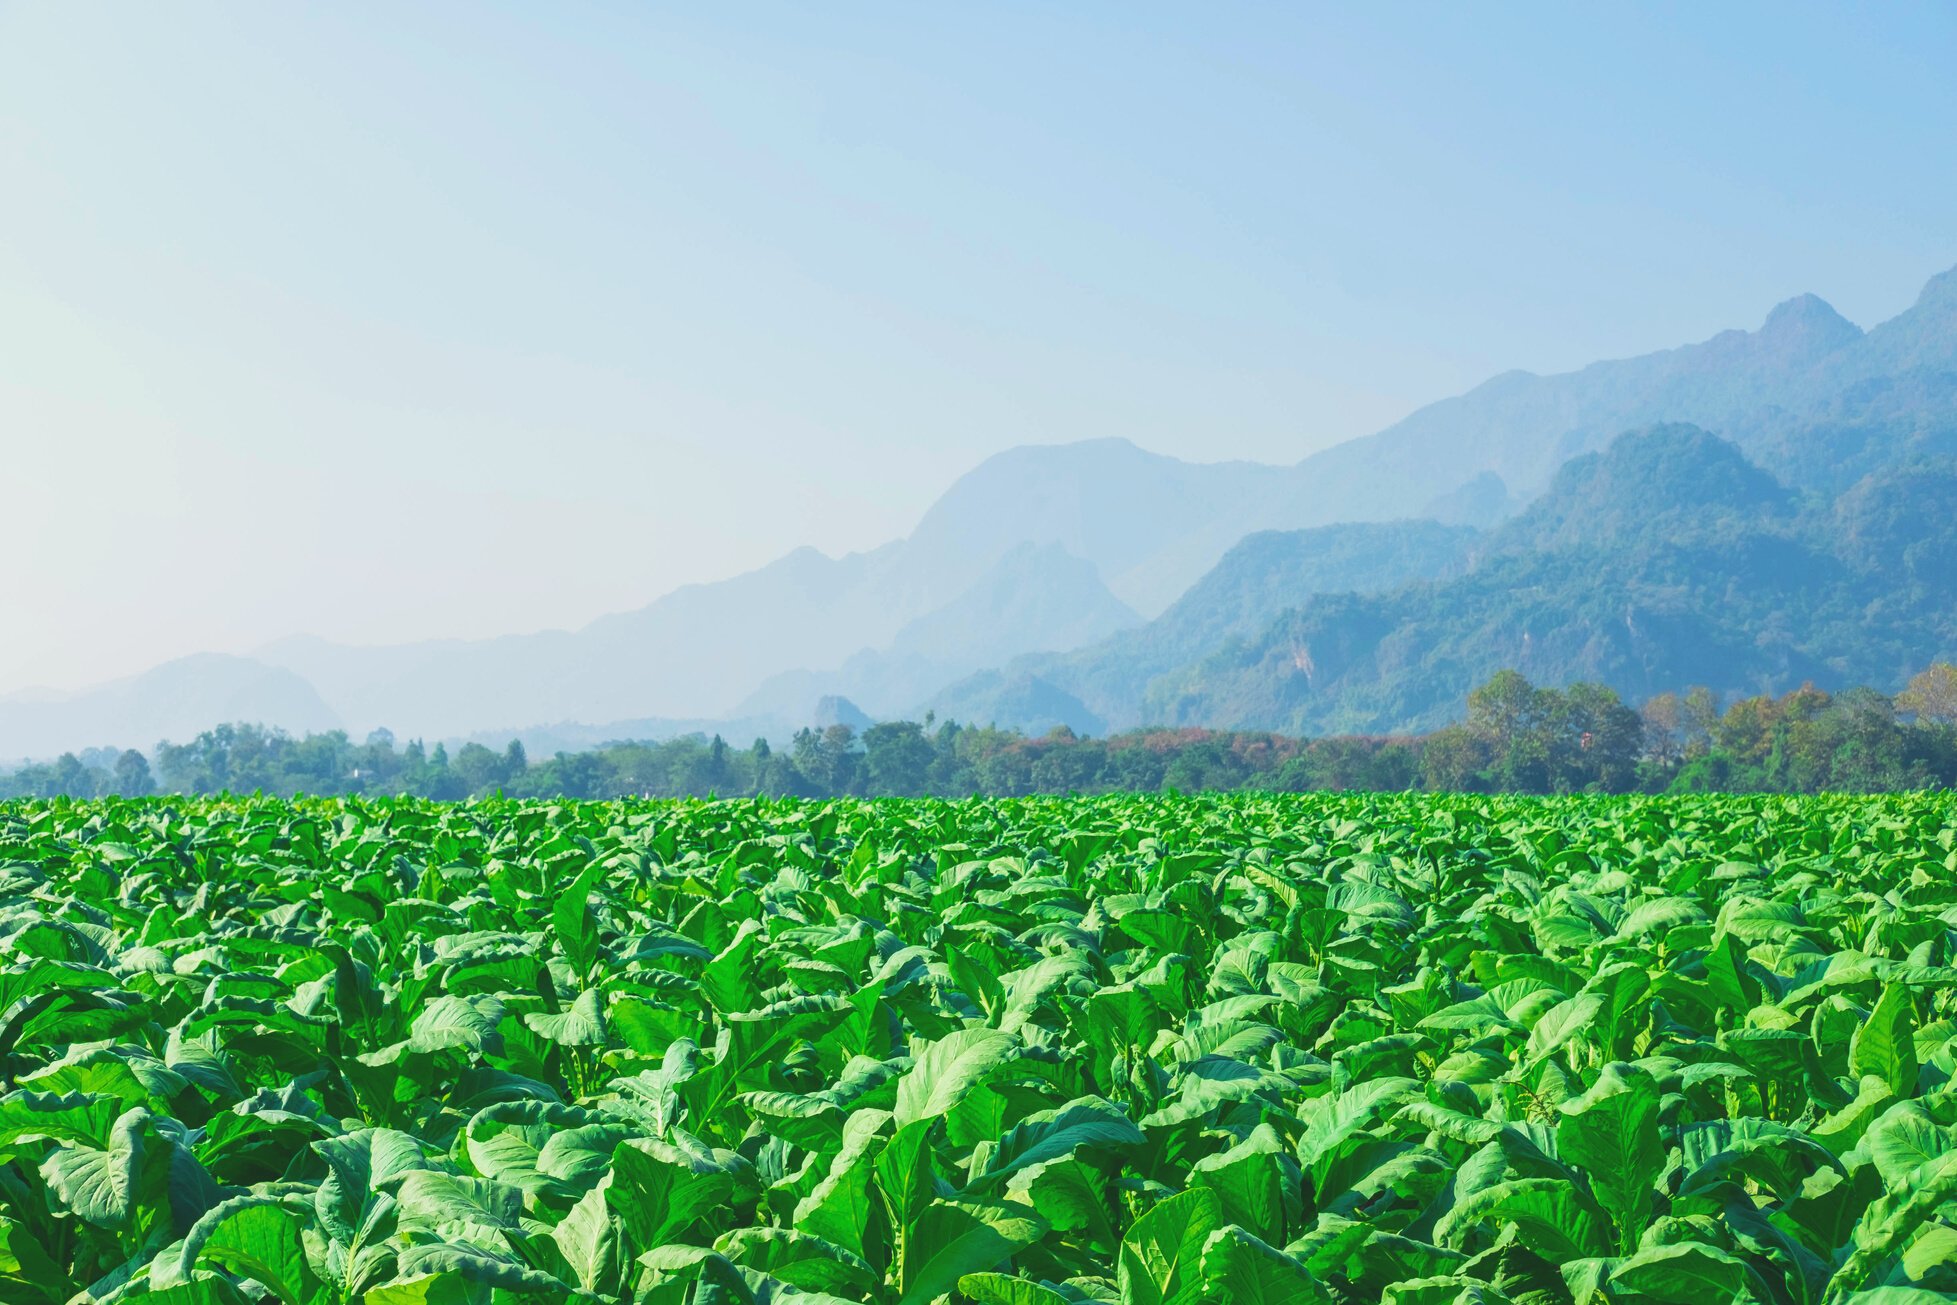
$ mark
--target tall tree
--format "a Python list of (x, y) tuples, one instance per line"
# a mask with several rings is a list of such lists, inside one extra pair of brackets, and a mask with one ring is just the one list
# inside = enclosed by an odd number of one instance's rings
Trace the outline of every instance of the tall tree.
[(1491, 774), (1498, 788), (1540, 793), (1549, 785), (1549, 751), (1545, 715), (1548, 700), (1519, 671), (1502, 670), (1468, 696), (1468, 728), (1486, 744), (1490, 754)]
[(149, 795), (156, 789), (148, 762), (142, 753), (129, 748), (118, 755), (112, 773), (112, 785), (113, 791), (124, 796), (137, 797)]
[(876, 724), (865, 730), (862, 739), (872, 794), (906, 796), (927, 792), (935, 751), (919, 723), (910, 721), (895, 721)]
[(1895, 700), (1896, 709), (1921, 723), (1940, 726), (1957, 726), (1957, 665), (1945, 662), (1936, 662), (1914, 676)]

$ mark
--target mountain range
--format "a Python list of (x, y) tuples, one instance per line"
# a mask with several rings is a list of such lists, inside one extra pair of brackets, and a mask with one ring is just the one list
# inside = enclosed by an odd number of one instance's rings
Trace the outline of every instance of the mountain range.
[[(1803, 677), (1891, 684), (1950, 645), (1913, 607), (1933, 591), (1939, 524), (1949, 516), (1941, 460), (1957, 455), (1957, 269), (1932, 278), (1912, 308), (1865, 333), (1811, 294), (1774, 307), (1759, 329), (1548, 377), (1515, 371), (1291, 465), (1188, 463), (1114, 439), (1010, 449), (973, 468), (929, 507), (906, 539), (834, 559), (807, 547), (731, 580), (690, 586), (575, 630), (361, 648), (295, 636), (239, 657), (204, 654), (84, 692), (0, 697), (0, 758), (40, 756), (89, 745), (146, 746), (230, 719), (443, 738), (649, 736), (722, 726), (778, 735), (809, 719), (819, 698), (846, 699), (876, 718), (924, 711), (1033, 728), (1059, 723), (1095, 730), (1152, 722), (1378, 730), (1418, 728), (1453, 712), (1477, 668), (1517, 665), (1544, 680), (1599, 675), (1633, 695), (1676, 687), (1679, 675), (1737, 691)], [(1867, 646), (1840, 633), (1853, 610), (1888, 614)], [(1731, 490), (1695, 507), (1680, 466)], [(1897, 594), (1889, 566), (1907, 554), (1919, 589)], [(1584, 568), (1609, 581), (1587, 594), (1566, 579)], [(1881, 534), (1900, 521), (1928, 532), (1914, 544)], [(1712, 599), (1720, 582), (1754, 596), (1727, 606)], [(1717, 546), (1705, 544), (1695, 512), (1719, 523)], [(1603, 611), (1637, 631), (1605, 637)], [(1678, 536), (1661, 547), (1650, 521)]]
[(1893, 688), (1930, 661), (1957, 657), (1957, 460), (1909, 461), (1873, 472), (1837, 498), (1796, 493), (1747, 460), (1736, 446), (1695, 426), (1671, 425), (1625, 434), (1606, 449), (1566, 462), (1548, 492), (1519, 517), (1483, 539), (1468, 573), (1379, 593), (1323, 596), (1149, 683), (1140, 715), (1157, 722), (1255, 726), (1311, 734), (1434, 728), (1459, 717), (1469, 690), (1509, 667), (1541, 683), (1602, 682), (1632, 701), (1701, 684), (1726, 697), (1781, 693), (1809, 682), (1830, 690), (1861, 684)]

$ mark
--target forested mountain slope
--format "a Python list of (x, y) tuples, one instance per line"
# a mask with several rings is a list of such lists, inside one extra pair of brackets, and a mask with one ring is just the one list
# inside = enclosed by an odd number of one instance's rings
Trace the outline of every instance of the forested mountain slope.
[(1256, 533), (1243, 540), (1171, 607), (1153, 621), (1070, 653), (1028, 656), (950, 686), (925, 704), (944, 718), (1009, 723), (1035, 730), (1059, 722), (1086, 733), (1142, 723), (1150, 683), (1236, 637), (1252, 636), (1307, 595), (1348, 591), (1375, 592), (1459, 571), (1466, 566), (1478, 534), (1474, 529), (1425, 521), (1337, 525), (1297, 531)]
[(1263, 629), (1154, 682), (1144, 712), (1150, 720), (1324, 732), (1385, 732), (1434, 726), (1451, 717), (1470, 688), (1509, 666), (1544, 684), (1600, 680), (1632, 700), (1698, 683), (1733, 693), (1778, 692), (1810, 680), (1823, 687), (1859, 682), (1894, 688), (1912, 671), (1957, 649), (1957, 462), (1946, 459), (1909, 459), (1870, 473), (1837, 500), (1788, 491), (1729, 444), (1695, 427), (1671, 425), (1634, 433), (1564, 466), (1549, 492), (1522, 516), (1490, 535), (1468, 574), (1382, 594), (1316, 598)]

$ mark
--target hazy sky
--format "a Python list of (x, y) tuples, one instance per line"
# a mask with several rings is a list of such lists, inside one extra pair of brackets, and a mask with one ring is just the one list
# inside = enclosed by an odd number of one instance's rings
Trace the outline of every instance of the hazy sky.
[(1115, 435), (1185, 458), (1292, 461), (1513, 366), (1548, 372), (1755, 325), (1775, 301), (1811, 289), (1866, 326), (1907, 306), (1926, 277), (1957, 261), (1957, 11), (1945, 6), (1233, 5), (60, 5), (0, 3), (0, 685), (77, 685), (200, 648), (240, 651), (299, 630), (360, 642), (563, 626), (756, 565), (801, 542), (840, 552), (904, 534), (936, 493), (984, 455), (1015, 444)]

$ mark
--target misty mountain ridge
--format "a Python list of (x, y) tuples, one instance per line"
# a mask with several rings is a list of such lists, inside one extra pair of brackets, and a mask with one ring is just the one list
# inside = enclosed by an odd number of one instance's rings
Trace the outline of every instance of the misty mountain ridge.
[[(289, 641), (261, 650), (260, 658), (302, 674), (359, 727), (391, 722), (411, 733), (447, 737), (539, 723), (657, 717), (700, 719), (751, 714), (747, 702), (772, 678), (802, 667), (836, 666), (864, 652), (884, 652), (930, 686), (984, 664), (948, 651), (964, 647), (989, 660), (1092, 637), (1140, 619), (1101, 585), (1095, 565), (1048, 544), (1036, 560), (1018, 545), (996, 558), (917, 559), (900, 543), (834, 560), (807, 548), (727, 582), (686, 586), (637, 611), (602, 618), (581, 630), (373, 649), (350, 648), (315, 640)], [(815, 689), (798, 704), (804, 707), (829, 689)]]
[(788, 717), (810, 702), (827, 697), (845, 697), (881, 717), (897, 716), (946, 683), (1019, 656), (1028, 648), (1069, 649), (1141, 624), (1141, 618), (1102, 584), (1095, 568), (1057, 543), (1022, 543), (959, 599), (906, 625), (884, 649), (863, 649), (832, 671), (793, 670), (769, 678), (735, 710), (741, 717)]
[(185, 740), (219, 723), (230, 721), (273, 721), (294, 732), (323, 731), (339, 727), (341, 721), (308, 681), (291, 671), (253, 659), (213, 653), (200, 653), (169, 661), (140, 674), (75, 693), (37, 691), (0, 698), (0, 763), (39, 759), (101, 743), (147, 750), (162, 739)]
[[(1848, 387), (1915, 386), (1937, 402), (1949, 395), (1928, 366), (1957, 369), (1953, 276), (1937, 277), (1909, 311), (1865, 334), (1811, 294), (1779, 304), (1756, 331), (1727, 331), (1698, 344), (1545, 378), (1515, 371), (1416, 413), (1380, 434), (1325, 450), (1287, 468), (1245, 462), (1197, 464), (1149, 453), (1119, 438), (1013, 449), (991, 457), (952, 485), (905, 540), (835, 560), (807, 548), (731, 581), (685, 587), (636, 611), (603, 618), (581, 631), (389, 650), (266, 650), (267, 659), (306, 675), (348, 720), (410, 721), (429, 734), (463, 730), (525, 721), (724, 717), (810, 689), (846, 687), (892, 711), (931, 673), (931, 661), (896, 646), (903, 627), (957, 601), (1020, 544), (1056, 545), (1093, 566), (1111, 596), (1146, 618), (1159, 615), (1249, 532), (1425, 516), (1490, 525), (1536, 495), (1560, 463), (1629, 427), (1668, 419), (1734, 427), (1734, 439), (1791, 480), (1825, 471), (1807, 448), (1778, 444), (1803, 413), (1825, 414)], [(1049, 631), (1026, 629), (1016, 651), (1066, 650)]]
[(1295, 531), (1262, 531), (1243, 538), (1217, 565), (1156, 620), (1070, 652), (1026, 656), (948, 686), (920, 707), (944, 718), (1015, 725), (1035, 733), (1062, 723), (1083, 734), (1144, 724), (1149, 683), (1231, 639), (1253, 635), (1284, 612), (1319, 593), (1375, 592), (1464, 570), (1481, 535), (1475, 529), (1429, 521), (1342, 524)]
[[(1508, 527), (1595, 534), (1595, 516), (1567, 516), (1554, 526), (1529, 511), (1569, 460), (1604, 449), (1622, 431), (1684, 421), (1712, 431), (1790, 494), (1839, 494), (1898, 464), (1957, 453), (1957, 270), (1933, 278), (1910, 309), (1864, 333), (1811, 294), (1775, 306), (1756, 331), (1726, 331), (1696, 344), (1548, 376), (1510, 371), (1373, 434), (1286, 465), (1185, 463), (1115, 439), (1010, 449), (981, 463), (926, 509), (909, 538), (836, 559), (806, 547), (731, 580), (688, 586), (576, 630), (359, 649), (298, 637), (206, 669), (237, 680), (238, 698), (206, 683), (185, 701), (242, 704), (273, 725), (334, 719), (357, 731), (384, 723), (404, 735), (459, 737), (559, 722), (564, 728), (807, 716), (824, 692), (871, 704), (873, 716), (933, 702), (979, 709), (1008, 695), (1118, 725), (1160, 710), (1175, 720), (1242, 718), (1226, 695), (1149, 687), (1164, 675), (1193, 684), (1189, 667), (1223, 641), (1261, 638), (1279, 602), (1323, 622), (1342, 603), (1357, 610), (1409, 581), (1488, 583), (1498, 556), (1544, 556), (1550, 537), (1523, 546)], [(46, 702), (0, 698), (0, 755), (96, 743), (151, 745), (148, 722), (184, 719), (128, 698), (172, 682), (142, 678)], [(1232, 552), (1260, 532), (1296, 533), (1340, 525), (1381, 527), (1374, 536), (1328, 534)], [(1472, 571), (1449, 582), (1455, 549), (1477, 529), (1489, 530)], [(1339, 720), (1425, 720), (1420, 711), (1384, 707), (1333, 713)], [(302, 681), (312, 695), (273, 692), (267, 668)], [(1470, 532), (1451, 543), (1409, 532), (1413, 523)], [(1639, 513), (1635, 494), (1615, 510), (1630, 524)], [(1893, 493), (1927, 492), (1927, 482), (1905, 481)], [(1285, 709), (1270, 719), (1320, 720)], [(1609, 464), (1634, 482), (1645, 471)]]
[(1700, 683), (1726, 694), (1780, 693), (1809, 681), (1827, 689), (1860, 683), (1893, 687), (1929, 662), (1957, 655), (1957, 514), (1957, 461), (1914, 460), (1875, 472), (1837, 501), (1790, 493), (1745, 459), (1737, 447), (1694, 427), (1673, 425), (1625, 435), (1604, 451), (1568, 463), (1543, 499), (1492, 535), (1467, 574), (1378, 594), (1326, 596), (1288, 612), (1251, 639), (1236, 641), (1150, 684), (1145, 712), (1153, 721), (1305, 732), (1388, 733), (1432, 729), (1458, 716), (1467, 691), (1502, 669), (1515, 668), (1542, 684), (1601, 681), (1633, 701)]

